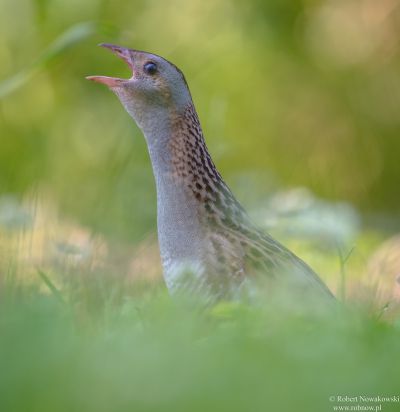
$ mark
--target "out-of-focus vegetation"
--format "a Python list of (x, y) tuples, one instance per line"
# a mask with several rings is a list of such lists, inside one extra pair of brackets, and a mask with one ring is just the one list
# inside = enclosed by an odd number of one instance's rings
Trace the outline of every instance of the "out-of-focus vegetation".
[[(213, 410), (331, 410), (330, 395), (398, 395), (398, 368), (391, 367), (397, 360), (399, 303), (400, 232), (400, 3), (396, 0), (220, 0), (124, 1), (0, 0), (0, 411)], [(144, 138), (110, 91), (83, 78), (88, 74), (131, 75), (120, 59), (94, 46), (103, 41), (159, 53), (178, 65), (186, 74), (212, 155), (226, 180), (257, 221), (312, 265), (340, 299), (360, 308), (316, 317), (278, 311), (271, 307), (220, 306), (205, 313), (166, 298), (161, 278), (155, 231), (156, 201), (154, 184)], [(399, 403), (386, 403), (383, 410), (397, 410)]]
[[(158, 53), (172, 60), (185, 72), (200, 115), (211, 152), (227, 182), (259, 223), (306, 258), (335, 290), (340, 282), (338, 256), (356, 247), (349, 262), (349, 270), (356, 278), (368, 272), (369, 255), (380, 242), (400, 230), (399, 205), (400, 150), (398, 105), (400, 101), (399, 6), (397, 0), (329, 1), (168, 1), (86, 1), (82, 2), (3, 0), (0, 4), (0, 239), (4, 251), (0, 266), (7, 267), (10, 256), (23, 256), (24, 271), (32, 272), (32, 267), (52, 267), (55, 262), (72, 260), (90, 267), (92, 260), (101, 261), (104, 256), (114, 256), (108, 268), (118, 266), (117, 273), (160, 273), (154, 248), (156, 206), (155, 189), (146, 147), (140, 132), (113, 95), (106, 88), (86, 81), (83, 76), (90, 74), (130, 75), (128, 68), (110, 53), (94, 46), (100, 42), (112, 42)], [(142, 245), (138, 258), (135, 247), (140, 241)], [(140, 253), (151, 248), (150, 256)], [(298, 185), (309, 189), (292, 189)]]
[[(23, 193), (39, 182), (43, 182), (65, 211), (90, 225), (114, 235), (136, 238), (153, 225), (155, 196), (144, 140), (114, 96), (105, 89), (84, 80), (86, 74), (130, 74), (121, 61), (94, 46), (99, 42), (107, 41), (156, 52), (174, 61), (186, 73), (214, 158), (229, 182), (235, 187), (235, 176), (252, 171), (256, 194), (265, 195), (275, 187), (303, 185), (329, 199), (345, 199), (365, 211), (398, 213), (400, 164), (399, 113), (400, 98), (399, 5), (396, 0), (292, 1), (242, 1), (230, 0), (206, 1), (104, 1), (88, 0), (81, 2), (52, 1), (2, 0), (0, 7), (0, 78), (5, 82), (14, 75), (34, 68), (34, 73), (17, 89), (2, 97), (0, 109), (0, 192)], [(72, 31), (64, 42), (57, 40)]]
[(0, 409), (7, 412), (120, 411), (217, 411), (221, 412), (252, 411), (334, 411), (333, 407), (353, 406), (374, 407), (367, 410), (398, 411), (400, 401), (340, 401), (339, 396), (391, 397), (399, 394), (398, 344), (400, 337), (399, 324), (389, 325), (360, 311), (351, 310), (320, 314), (292, 313), (269, 305), (251, 308), (238, 305), (220, 306), (205, 312), (186, 302), (172, 301), (162, 292), (147, 286), (140, 289), (98, 278), (77, 281), (64, 288), (62, 296), (41, 294), (37, 289), (23, 290), (9, 283), (1, 295), (0, 312)]

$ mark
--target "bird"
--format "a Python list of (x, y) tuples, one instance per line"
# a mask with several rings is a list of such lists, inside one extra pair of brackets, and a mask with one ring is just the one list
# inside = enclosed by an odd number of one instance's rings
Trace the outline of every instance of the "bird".
[(266, 286), (279, 284), (293, 291), (308, 291), (324, 300), (335, 299), (327, 286), (307, 264), (279, 242), (257, 227), (226, 184), (214, 163), (206, 144), (188, 84), (183, 73), (175, 64), (156, 54), (103, 42), (102, 47), (108, 49), (127, 63), (133, 73), (129, 79), (104, 76), (86, 76), (88, 80), (106, 85), (119, 99), (125, 109), (141, 130), (146, 141), (156, 185), (157, 201), (157, 219), (158, 239), (165, 283), (170, 293), (174, 294), (184, 290), (203, 296), (205, 300), (211, 303), (241, 298), (250, 295), (262, 284), (261, 279), (266, 280)]

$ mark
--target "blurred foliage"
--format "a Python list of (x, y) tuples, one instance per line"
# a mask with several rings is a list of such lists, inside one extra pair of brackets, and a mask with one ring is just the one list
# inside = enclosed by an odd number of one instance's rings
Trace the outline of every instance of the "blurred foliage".
[(347, 199), (363, 211), (377, 213), (398, 213), (400, 165), (400, 57), (400, 8), (397, 0), (273, 0), (163, 1), (90, 0), (69, 2), (58, 0), (0, 0), (0, 84), (3, 96), (0, 103), (0, 193), (23, 193), (45, 189), (65, 213), (104, 233), (132, 240), (139, 240), (155, 224), (155, 191), (144, 140), (115, 97), (106, 89), (85, 81), (84, 76), (90, 74), (112, 74), (127, 76), (128, 71), (118, 59), (94, 45), (104, 41), (156, 52), (172, 60), (185, 72), (199, 112), (210, 149), (226, 180), (240, 195), (243, 182), (262, 197), (283, 186), (306, 186), (321, 196), (332, 199)]
[[(400, 137), (400, 5), (398, 0), (129, 0), (0, 0), (0, 371), (0, 411), (175, 411), (319, 411), (331, 409), (330, 395), (398, 395), (399, 288), (400, 238), (395, 236), (378, 246), (386, 234), (365, 227), (356, 210), (377, 218), (395, 233), (392, 217), (399, 217)], [(304, 313), (260, 302), (252, 307), (228, 304), (201, 311), (191, 303), (169, 300), (161, 281), (159, 255), (154, 236), (156, 208), (155, 189), (144, 138), (111, 92), (84, 79), (87, 74), (130, 75), (122, 62), (94, 45), (109, 42), (158, 53), (172, 60), (185, 72), (201, 119), (210, 151), (230, 186), (258, 222), (279, 238), (291, 235), (289, 246), (307, 260), (352, 308), (339, 308), (333, 313)], [(397, 402), (384, 404), (384, 411), (399, 410)]]
[[(9, 412), (118, 411), (222, 412), (251, 411), (327, 411), (338, 405), (345, 406), (381, 407), (387, 412), (399, 410), (398, 391), (399, 387), (398, 348), (400, 330), (398, 321), (390, 325), (362, 310), (342, 308), (328, 312), (291, 311), (284, 305), (262, 304), (251, 307), (224, 304), (209, 310), (199, 310), (192, 299), (171, 301), (165, 294), (147, 285), (133, 287), (99, 276), (90, 279), (82, 277), (72, 285), (67, 285), (59, 291), (63, 299), (56, 294), (42, 294), (34, 287), (22, 287), (10, 277), (0, 294), (0, 410)], [(354, 402), (336, 401), (336, 396), (397, 396), (397, 400), (385, 402)]]

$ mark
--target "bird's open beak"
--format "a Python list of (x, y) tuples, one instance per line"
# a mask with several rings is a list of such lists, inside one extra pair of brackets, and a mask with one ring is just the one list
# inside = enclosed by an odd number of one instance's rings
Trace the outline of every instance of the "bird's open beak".
[[(133, 64), (132, 59), (131, 50), (123, 47), (110, 44), (103, 43), (98, 46), (110, 49), (114, 53), (125, 61), (133, 71)], [(86, 79), (100, 83), (104, 84), (109, 87), (116, 87), (121, 86), (128, 80), (126, 79), (117, 78), (105, 76), (87, 76)], [(133, 72), (132, 75), (133, 77)]]

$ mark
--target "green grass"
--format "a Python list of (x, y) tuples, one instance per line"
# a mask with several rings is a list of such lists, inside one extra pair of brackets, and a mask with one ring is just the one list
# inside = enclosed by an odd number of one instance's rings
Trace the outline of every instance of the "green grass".
[[(170, 2), (101, 0), (75, 2), (36, 0), (2, 0), (0, 8), (0, 412), (127, 411), (199, 412), (332, 411), (334, 406), (379, 406), (379, 402), (365, 403), (330, 401), (330, 396), (399, 395), (399, 306), (385, 310), (387, 299), (398, 291), (395, 241), (382, 261), (376, 255), (384, 240), (400, 231), (398, 184), (399, 158), (400, 45), (398, 31), (399, 10), (394, 1), (374, 2), (219, 0), (214, 2), (174, 0)], [(262, 302), (253, 306), (225, 304), (203, 311), (188, 298), (171, 300), (157, 277), (159, 262), (153, 233), (156, 227), (155, 189), (145, 141), (113, 95), (83, 79), (88, 74), (129, 75), (122, 62), (94, 46), (104, 41), (156, 52), (175, 62), (186, 74), (211, 153), (227, 182), (247, 209), (263, 212), (273, 192), (304, 185), (324, 201), (347, 201), (361, 211), (362, 232), (336, 249), (324, 237), (294, 238), (287, 245), (310, 264), (345, 303), (332, 313), (291, 311), (283, 302)], [(374, 295), (375, 280), (383, 280), (385, 296), (371, 306), (358, 304), (356, 299)], [(278, 240), (291, 225), (290, 212), (276, 228)], [(400, 410), (399, 402), (381, 403), (383, 411)], [(130, 282), (121, 276), (146, 277), (148, 283)]]
[[(18, 411), (175, 411), (331, 411), (334, 405), (355, 405), (355, 403), (329, 401), (330, 396), (399, 395), (400, 370), (398, 366), (399, 322), (386, 323), (364, 309), (340, 306), (330, 313), (290, 311), (281, 306), (266, 303), (250, 306), (235, 304), (223, 304), (204, 311), (188, 299), (169, 299), (162, 285), (130, 283), (108, 276), (83, 278), (63, 284), (56, 292), (49, 275), (42, 273), (30, 286), (19, 284), (12, 276), (1, 286), (0, 320), (0, 410), (8, 412)], [(399, 411), (399, 402), (383, 403), (384, 411)]]

